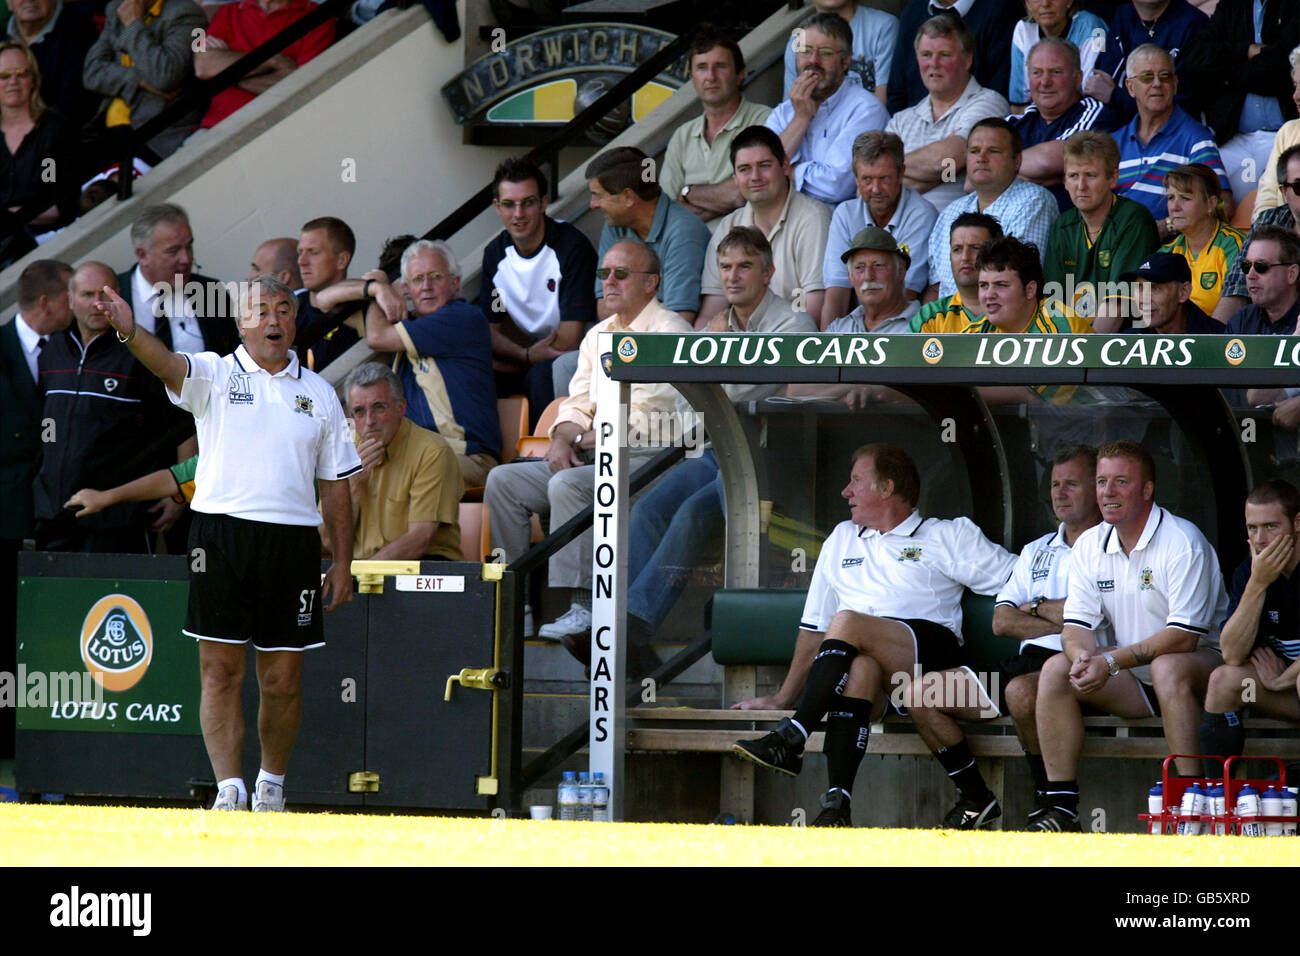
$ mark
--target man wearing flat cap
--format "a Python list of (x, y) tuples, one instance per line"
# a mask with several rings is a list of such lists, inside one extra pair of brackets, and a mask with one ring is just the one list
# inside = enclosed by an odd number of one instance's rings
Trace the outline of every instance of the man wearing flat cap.
[(912, 259), (907, 245), (900, 246), (890, 232), (876, 226), (868, 226), (857, 233), (841, 257), (848, 269), (849, 279), (859, 304), (852, 312), (831, 322), (826, 331), (833, 334), (888, 333), (909, 332), (909, 320), (919, 307), (919, 302), (907, 298), (904, 281)]

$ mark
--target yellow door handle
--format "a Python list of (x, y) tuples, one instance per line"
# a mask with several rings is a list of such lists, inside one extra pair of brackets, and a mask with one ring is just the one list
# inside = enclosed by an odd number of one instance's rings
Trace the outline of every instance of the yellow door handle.
[(445, 701), (451, 701), (452, 689), (453, 685), (459, 683), (462, 687), (493, 691), (509, 687), (509, 676), (507, 672), (494, 668), (464, 668), (457, 674), (451, 675), (447, 678), (444, 697)]

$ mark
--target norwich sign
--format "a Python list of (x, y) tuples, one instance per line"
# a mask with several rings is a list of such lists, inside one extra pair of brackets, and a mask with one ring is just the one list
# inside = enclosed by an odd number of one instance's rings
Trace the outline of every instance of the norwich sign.
[[(568, 122), (576, 115), (575, 104), (579, 96), (602, 91), (643, 63), (676, 38), (672, 34), (650, 28), (613, 23), (590, 23), (553, 28), (527, 35), (478, 60), (443, 86), (441, 92), (461, 125)], [(632, 121), (640, 119), (687, 81), (684, 57), (633, 94)]]

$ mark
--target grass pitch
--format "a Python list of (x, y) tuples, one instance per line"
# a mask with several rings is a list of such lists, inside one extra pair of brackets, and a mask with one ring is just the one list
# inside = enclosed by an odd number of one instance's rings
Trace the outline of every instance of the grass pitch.
[(1035, 834), (991, 831), (970, 833), (934, 830), (838, 829), (650, 824), (601, 824), (546, 821), (311, 813), (259, 814), (194, 810), (0, 803), (0, 866), (255, 866), (259, 865), (340, 866), (418, 865), (479, 866), (621, 865), (626, 866), (828, 866), (870, 863), (879, 866), (1300, 866), (1300, 846), (1294, 838), (1175, 837), (1117, 834)]

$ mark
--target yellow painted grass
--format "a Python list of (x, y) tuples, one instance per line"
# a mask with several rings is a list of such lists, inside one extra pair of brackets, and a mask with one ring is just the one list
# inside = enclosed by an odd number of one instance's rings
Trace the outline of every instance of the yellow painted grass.
[(1167, 837), (864, 829), (845, 830), (665, 824), (589, 824), (534, 821), (310, 813), (260, 815), (189, 810), (37, 805), (0, 804), (0, 866), (27, 865), (121, 866), (126, 865), (584, 865), (618, 863), (628, 865), (887, 865), (1151, 866), (1298, 865), (1300, 845), (1295, 838)]

